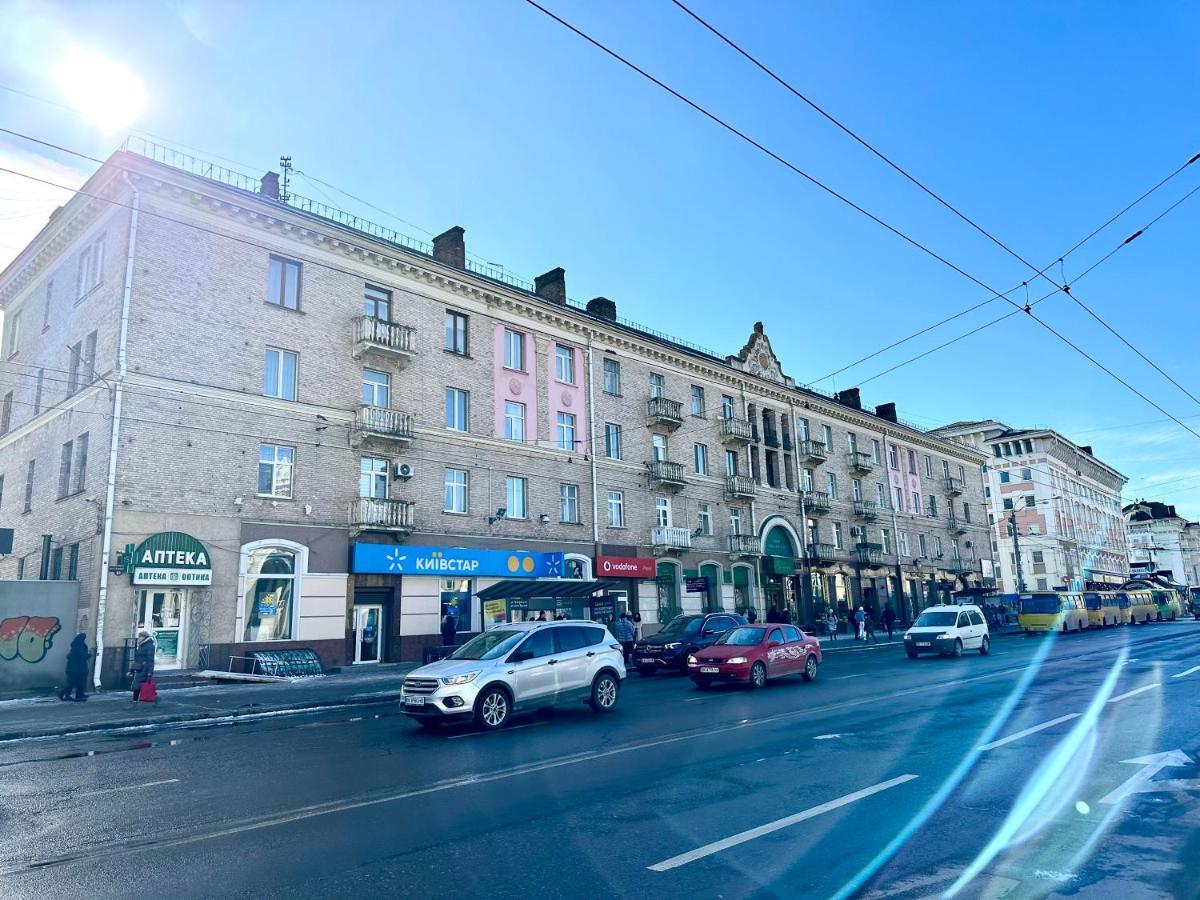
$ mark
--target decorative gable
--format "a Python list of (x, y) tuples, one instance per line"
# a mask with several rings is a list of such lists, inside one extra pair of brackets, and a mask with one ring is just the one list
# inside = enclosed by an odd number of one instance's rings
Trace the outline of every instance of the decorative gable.
[(756, 377), (791, 387), (795, 387), (795, 381), (783, 373), (779, 359), (772, 350), (769, 339), (765, 334), (762, 321), (755, 323), (753, 331), (748, 341), (737, 355), (727, 357), (725, 361), (735, 368)]

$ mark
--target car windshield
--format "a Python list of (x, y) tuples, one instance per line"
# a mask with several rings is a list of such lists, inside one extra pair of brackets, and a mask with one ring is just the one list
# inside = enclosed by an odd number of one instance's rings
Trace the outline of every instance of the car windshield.
[(715, 644), (724, 644), (740, 646), (751, 646), (760, 644), (765, 628), (745, 626), (735, 628), (727, 632), (717, 640)]
[(449, 659), (460, 660), (483, 660), (499, 658), (511, 650), (529, 632), (512, 630), (495, 630), (478, 635), (450, 655)]
[(677, 616), (668, 623), (659, 633), (663, 635), (690, 634), (697, 632), (704, 618), (700, 616)]
[(1031, 613), (1055, 613), (1059, 611), (1060, 605), (1060, 597), (1053, 595), (1035, 595), (1021, 599), (1021, 608), (1022, 612)]
[(954, 611), (926, 611), (920, 615), (915, 623), (915, 627), (943, 627), (956, 625), (958, 613)]

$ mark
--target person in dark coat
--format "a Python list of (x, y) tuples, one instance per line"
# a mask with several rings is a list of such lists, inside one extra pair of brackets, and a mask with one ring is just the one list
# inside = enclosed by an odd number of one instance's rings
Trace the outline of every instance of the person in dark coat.
[(88, 676), (90, 652), (86, 643), (86, 634), (80, 633), (75, 636), (69, 649), (66, 662), (66, 687), (60, 695), (60, 700), (65, 701), (71, 699), (71, 692), (75, 692), (74, 701), (83, 701), (88, 698), (85, 691)]
[(748, 607), (746, 611), (746, 618), (749, 623), (752, 624), (756, 623), (758, 618), (757, 612), (754, 607)]
[(872, 610), (864, 609), (864, 618), (863, 622), (864, 632), (864, 642), (879, 642), (876, 633), (876, 629), (875, 618)]
[(766, 622), (772, 624), (780, 623), (779, 613), (773, 602), (769, 608), (766, 615)]
[(142, 629), (138, 632), (131, 673), (132, 679), (132, 700), (137, 703), (142, 684), (151, 679), (154, 673), (155, 659), (155, 642), (148, 630)]
[(890, 605), (887, 605), (882, 615), (882, 620), (888, 635), (888, 639), (892, 641), (896, 618), (896, 614)]
[(443, 646), (453, 646), (455, 643), (455, 639), (457, 628), (457, 617), (446, 611), (441, 622), (441, 633)]

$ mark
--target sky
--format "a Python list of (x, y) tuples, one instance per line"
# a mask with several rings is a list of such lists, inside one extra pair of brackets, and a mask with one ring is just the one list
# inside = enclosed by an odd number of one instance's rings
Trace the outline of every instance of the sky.
[[(465, 227), (468, 252), (527, 279), (562, 265), (572, 298), (610, 297), (624, 316), (724, 354), (736, 352), (761, 319), (787, 374), (826, 392), (861, 384), (865, 406), (894, 400), (901, 418), (925, 428), (961, 419), (997, 418), (1017, 427), (1052, 426), (1128, 476), (1125, 499), (1161, 499), (1200, 519), (1200, 441), (1022, 313), (879, 377), (873, 377), (1008, 311), (1000, 300), (830, 378), (825, 376), (992, 294), (716, 125), (521, 0), (426, 2), (0, 2), (0, 125), (92, 156), (107, 157), (131, 131), (256, 176), (292, 156), (295, 191), (424, 239), (454, 224)], [(1182, 3), (802, 3), (690, 1), (690, 7), (1032, 264), (1043, 267), (1200, 151), (1200, 5)], [(543, 0), (544, 5), (989, 287), (1022, 302), (1031, 270), (932, 200), (666, 0)], [(1198, 395), (1200, 194), (1184, 202), (1078, 282), (1074, 278), (1200, 184), (1199, 161), (1048, 272), (1194, 395)], [(1036, 308), (1044, 321), (1199, 433), (1200, 405), (1148, 366), (1061, 292)], [(100, 127), (77, 112), (79, 80), (62, 79), (61, 60), (95, 53), (126, 67), (146, 88), (146, 110), (124, 131)], [(0, 267), (14, 256), (67, 194), (0, 172)], [(95, 165), (0, 134), (0, 165), (77, 186)], [(1053, 289), (1035, 280), (1031, 301)]]

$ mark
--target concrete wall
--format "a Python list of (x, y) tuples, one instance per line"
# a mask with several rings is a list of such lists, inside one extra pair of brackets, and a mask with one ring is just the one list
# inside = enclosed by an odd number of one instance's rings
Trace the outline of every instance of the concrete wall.
[(74, 626), (79, 594), (79, 583), (63, 581), (0, 581), (0, 696), (23, 691), (60, 686), (65, 683), (65, 661), (70, 642), (75, 633)]

